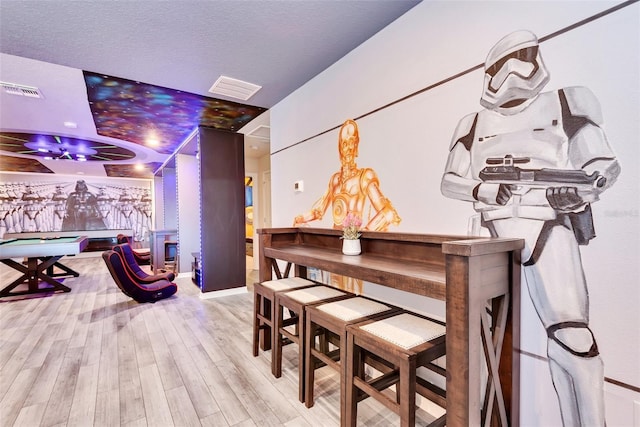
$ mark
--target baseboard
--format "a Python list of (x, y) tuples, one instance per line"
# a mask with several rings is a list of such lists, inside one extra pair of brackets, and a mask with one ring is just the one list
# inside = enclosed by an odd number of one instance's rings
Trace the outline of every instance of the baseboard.
[(212, 291), (199, 294), (200, 299), (209, 299), (223, 297), (227, 296), (240, 294), (248, 292), (246, 285), (240, 287), (234, 288), (217, 291)]

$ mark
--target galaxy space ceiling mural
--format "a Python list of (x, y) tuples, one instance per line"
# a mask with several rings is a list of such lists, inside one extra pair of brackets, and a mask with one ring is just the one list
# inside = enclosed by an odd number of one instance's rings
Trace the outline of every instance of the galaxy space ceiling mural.
[[(87, 88), (87, 100), (99, 135), (145, 146), (169, 157), (199, 125), (235, 132), (267, 109), (198, 95), (121, 78), (83, 71), (84, 80)], [(50, 135), (0, 132), (0, 150), (33, 157), (2, 156), (0, 170), (10, 172), (28, 172), (53, 173), (39, 159), (69, 161), (102, 161), (107, 176), (116, 177), (151, 178), (162, 164), (158, 162), (137, 165), (131, 162), (136, 157), (134, 152), (118, 145), (83, 139), (70, 138), (59, 135)]]
[(89, 104), (94, 118), (98, 134), (148, 146), (151, 139), (159, 144), (153, 149), (164, 154), (172, 154), (179, 145), (199, 126), (213, 127), (221, 130), (236, 131), (267, 109), (197, 95), (124, 79), (83, 71), (87, 88)]

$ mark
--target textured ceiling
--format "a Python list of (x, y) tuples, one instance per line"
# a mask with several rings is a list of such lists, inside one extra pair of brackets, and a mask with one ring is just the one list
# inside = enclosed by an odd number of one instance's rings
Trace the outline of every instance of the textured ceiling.
[[(45, 98), (39, 100), (0, 93), (0, 132), (36, 134), (81, 139), (96, 143), (113, 144), (136, 153), (135, 158), (120, 161), (125, 164), (161, 165), (168, 157), (167, 145), (174, 147), (183, 141), (175, 139), (166, 142), (163, 148), (152, 148), (139, 143), (145, 136), (134, 137), (100, 131), (100, 121), (90, 106), (85, 76), (87, 72), (159, 87), (161, 91), (175, 91), (268, 109), (415, 5), (418, 1), (383, 0), (369, 1), (132, 1), (127, 2), (3, 1), (0, 6), (0, 81), (39, 87)], [(263, 86), (256, 94), (246, 102), (211, 94), (207, 91), (221, 74)], [(87, 175), (105, 175), (105, 164), (98, 167), (92, 162), (49, 162), (44, 165), (54, 173), (73, 173), (79, 169)], [(268, 139), (247, 137), (246, 156), (260, 156), (268, 153)], [(183, 117), (155, 118), (153, 125), (169, 127), (174, 123), (186, 128), (198, 126)], [(268, 125), (268, 112), (239, 130), (245, 133), (260, 125)], [(2, 166), (9, 155), (28, 160), (32, 155), (7, 152), (0, 147)], [(131, 101), (144, 111), (147, 99), (136, 94)], [(63, 126), (65, 120), (77, 123), (75, 130)], [(147, 126), (143, 123), (124, 123), (123, 127)]]

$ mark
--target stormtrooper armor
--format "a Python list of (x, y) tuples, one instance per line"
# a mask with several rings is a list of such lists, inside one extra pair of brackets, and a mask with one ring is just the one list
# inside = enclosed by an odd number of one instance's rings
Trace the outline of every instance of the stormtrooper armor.
[(548, 336), (548, 353), (550, 369), (565, 426), (601, 426), (605, 425), (603, 396), (604, 374), (595, 339), (589, 327), (588, 294), (578, 244), (587, 244), (595, 235), (591, 214), (591, 203), (598, 201), (598, 195), (614, 184), (620, 168), (601, 127), (602, 117), (597, 99), (586, 87), (569, 87), (549, 92), (541, 92), (549, 80), (549, 74), (542, 60), (536, 36), (528, 31), (518, 31), (504, 37), (489, 52), (485, 64), (484, 87), (480, 103), (486, 109), (463, 118), (455, 131), (440, 189), (445, 196), (471, 202), (493, 236), (524, 238), (525, 246), (522, 256), (526, 281), (532, 302)]

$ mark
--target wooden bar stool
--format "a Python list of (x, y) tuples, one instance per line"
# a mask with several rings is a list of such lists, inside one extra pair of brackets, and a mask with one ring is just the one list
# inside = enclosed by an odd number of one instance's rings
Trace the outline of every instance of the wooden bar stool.
[[(275, 320), (273, 330), (275, 334), (272, 338), (273, 345), (272, 362), (272, 373), (277, 378), (281, 377), (282, 371), (282, 351), (283, 345), (294, 343), (298, 344), (299, 395), (300, 402), (305, 402), (304, 373), (304, 347), (306, 330), (305, 326), (306, 308), (312, 305), (355, 297), (354, 295), (329, 286), (320, 285), (291, 291), (275, 292)], [(286, 308), (292, 316), (284, 320), (284, 309)]]
[[(344, 404), (344, 386), (345, 362), (347, 358), (346, 327), (350, 324), (374, 318), (382, 314), (394, 313), (400, 310), (396, 307), (369, 299), (359, 296), (353, 298), (322, 304), (307, 307), (306, 314), (305, 372), (305, 403), (308, 408), (312, 407), (314, 403), (314, 392), (315, 370), (327, 364), (340, 373), (341, 395), (341, 415), (346, 408)], [(338, 348), (329, 352), (329, 342)], [(320, 345), (316, 347), (316, 336)]]
[[(341, 425), (355, 427), (357, 423), (357, 402), (371, 396), (399, 415), (402, 427), (415, 427), (416, 409), (416, 392), (444, 408), (446, 404), (446, 393), (441, 388), (424, 380), (416, 375), (417, 367), (424, 367), (444, 376), (446, 372), (441, 367), (434, 365), (433, 361), (443, 356), (446, 352), (444, 323), (414, 313), (405, 312), (380, 319), (371, 320), (347, 326), (347, 352), (349, 358), (345, 364), (345, 392), (346, 414), (341, 420)], [(366, 378), (364, 366), (366, 355), (374, 355), (392, 364), (395, 369), (372, 378)], [(446, 413), (428, 425), (431, 427), (442, 426), (446, 424)], [(395, 400), (383, 391), (394, 385), (396, 386)]]
[(272, 321), (275, 317), (275, 309), (274, 298), (276, 292), (292, 290), (310, 286), (315, 286), (316, 282), (299, 277), (284, 278), (254, 283), (253, 332), (253, 356), (258, 357), (260, 344), (264, 351), (271, 349), (271, 341), (273, 333), (272, 329), (273, 325)]

